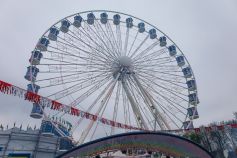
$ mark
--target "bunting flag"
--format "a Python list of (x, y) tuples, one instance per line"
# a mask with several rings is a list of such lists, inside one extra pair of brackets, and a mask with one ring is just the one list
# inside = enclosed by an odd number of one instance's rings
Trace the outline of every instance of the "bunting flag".
[(0, 92), (11, 95), (20, 97), (31, 102), (36, 103), (44, 107), (50, 108), (50, 109), (58, 111), (61, 111), (77, 117), (83, 117), (83, 118), (95, 121), (98, 121), (104, 124), (119, 128), (124, 128), (136, 130), (143, 130), (136, 127), (130, 126), (117, 122), (104, 118), (99, 118), (98, 116), (91, 114), (87, 112), (82, 111), (74, 107), (68, 106), (51, 99), (41, 96), (37, 94), (18, 87), (8, 83), (0, 80)]
[[(0, 80), (0, 92), (3, 92), (1, 93), (19, 97), (29, 101), (30, 102), (36, 103), (44, 107), (52, 109), (52, 110), (61, 111), (73, 116), (77, 117), (81, 117), (86, 119), (100, 122), (100, 123), (114, 127), (125, 129), (136, 130), (141, 130), (145, 131), (145, 129), (132, 126), (113, 121), (87, 112), (82, 111), (74, 107), (68, 106), (51, 99), (41, 96), (37, 94), (18, 87), (8, 83)], [(174, 133), (191, 132), (199, 133), (203, 131), (199, 128), (195, 128), (191, 129), (187, 129), (183, 130), (183, 129), (171, 130), (163, 131), (166, 132)], [(224, 130), (226, 125), (221, 125), (217, 126), (205, 127), (200, 127), (207, 132), (213, 131), (216, 130)], [(232, 123), (234, 124), (228, 124), (229, 128), (237, 128), (237, 123)]]

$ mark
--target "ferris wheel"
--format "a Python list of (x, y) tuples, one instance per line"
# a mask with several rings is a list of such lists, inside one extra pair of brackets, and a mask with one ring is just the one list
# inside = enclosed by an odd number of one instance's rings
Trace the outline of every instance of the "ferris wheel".
[[(92, 11), (81, 12), (64, 18), (52, 25), (40, 38), (31, 55), (25, 78), (29, 81), (28, 90), (73, 107), (76, 107), (92, 114), (125, 124), (129, 126), (134, 126), (146, 130), (165, 130), (193, 128), (193, 120), (199, 117), (196, 106), (199, 103), (195, 78), (193, 72), (189, 63), (184, 55), (177, 45), (165, 34), (153, 25), (139, 18), (126, 14), (118, 12), (102, 10), (94, 10)], [(79, 143), (94, 139), (99, 135), (109, 135), (129, 131), (129, 129), (120, 129), (113, 126), (107, 126), (94, 121), (81, 118), (76, 118), (64, 112), (60, 112), (45, 108), (35, 103), (34, 102), (31, 117), (38, 118), (46, 117), (55, 123), (62, 122), (67, 130), (76, 135)], [(59, 125), (61, 131), (65, 133)]]

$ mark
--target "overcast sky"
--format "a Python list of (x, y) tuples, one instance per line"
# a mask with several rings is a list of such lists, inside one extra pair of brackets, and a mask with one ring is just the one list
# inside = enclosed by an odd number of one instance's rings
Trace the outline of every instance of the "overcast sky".
[[(237, 0), (231, 0), (164, 0), (81, 0), (39, 0), (35, 1), (31, 0), (0, 0), (0, 79), (25, 88), (27, 83), (24, 77), (30, 54), (40, 36), (55, 22), (71, 14), (83, 11), (97, 9), (101, 9), (118, 11), (130, 14), (145, 20), (156, 26), (168, 35), (183, 51), (191, 65), (196, 77), (199, 94), (200, 103), (198, 107), (200, 118), (194, 122), (196, 126), (204, 124), (205, 125), (214, 121), (228, 120), (233, 118), (233, 112), (237, 110), (236, 106), (237, 98), (237, 74), (236, 70), (237, 66)], [(31, 109), (31, 104), (20, 99), (0, 94), (0, 123), (13, 125), (13, 122), (33, 125), (39, 121), (34, 120), (29, 117)]]

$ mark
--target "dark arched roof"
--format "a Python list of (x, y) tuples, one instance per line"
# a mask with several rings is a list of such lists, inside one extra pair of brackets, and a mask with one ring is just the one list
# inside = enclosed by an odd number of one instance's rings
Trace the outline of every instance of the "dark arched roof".
[(107, 151), (116, 150), (121, 150), (129, 148), (144, 148), (150, 151), (159, 151), (168, 155), (173, 156), (181, 157), (200, 158), (212, 158), (209, 152), (199, 145), (189, 140), (182, 137), (176, 135), (159, 132), (133, 132), (127, 133), (119, 134), (102, 138), (83, 144), (68, 151), (58, 156), (58, 158), (80, 157), (96, 155)]

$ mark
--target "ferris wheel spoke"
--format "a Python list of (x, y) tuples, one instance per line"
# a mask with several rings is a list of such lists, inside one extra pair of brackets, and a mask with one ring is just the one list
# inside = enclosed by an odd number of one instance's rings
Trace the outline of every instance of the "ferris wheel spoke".
[(119, 44), (119, 48), (120, 56), (123, 55), (121, 54), (123, 45), (122, 44), (121, 32), (120, 25), (116, 25), (116, 30), (117, 40)]
[(168, 66), (175, 66), (175, 67), (177, 66), (172, 64), (176, 63), (176, 60), (171, 60), (164, 62), (160, 63), (157, 61), (152, 62), (154, 63), (150, 62), (141, 64), (137, 65), (139, 64), (134, 64), (135, 66), (144, 67), (149, 67), (147, 68), (151, 67), (153, 67), (151, 68), (158, 66), (156, 67), (163, 66), (161, 67)]
[[(127, 104), (126, 100), (127, 100), (124, 90), (125, 89), (121, 89), (122, 93), (122, 100), (123, 110), (124, 114), (123, 112), (124, 120), (124, 124), (126, 124), (127, 126), (127, 124), (131, 125), (130, 114), (128, 110), (129, 105), (128, 107)], [(125, 131), (126, 133), (126, 128)]]
[(145, 55), (141, 58), (136, 58), (138, 59), (133, 60), (134, 63), (139, 62), (143, 60), (149, 59), (155, 57), (153, 56), (158, 57), (164, 55), (166, 52), (167, 54), (167, 48), (164, 48), (157, 50)]
[[(114, 81), (112, 79), (108, 84), (103, 90), (97, 97), (93, 103), (86, 109), (86, 112), (89, 112), (87, 113), (91, 112), (91, 111), (98, 102), (108, 89)], [(82, 95), (80, 96), (71, 103), (70, 104), (71, 107), (74, 107), (83, 101), (84, 99), (82, 98), (84, 98)], [(83, 120), (82, 116), (77, 122), (74, 127), (73, 129), (72, 127), (72, 131), (73, 133), (76, 129), (77, 128), (78, 128), (80, 124)]]
[[(134, 89), (133, 91), (133, 95), (135, 99), (136, 98), (135, 96), (135, 92), (136, 92), (138, 97), (137, 98), (141, 97), (145, 106), (142, 107), (142, 104), (139, 100), (139, 104), (137, 104), (141, 106), (139, 106), (141, 111), (143, 112), (143, 114), (145, 117), (149, 125), (150, 123), (151, 119), (152, 120), (151, 116), (152, 118), (151, 114), (152, 115), (151, 111), (148, 112), (148, 108), (150, 111), (149, 106), (150, 106), (143, 94), (142, 95), (141, 91), (132, 79), (131, 76), (128, 81), (130, 84), (130, 88), (131, 90)], [(138, 101), (136, 102), (138, 103)], [(151, 128), (152, 130), (152, 127)]]
[[(62, 77), (60, 79), (56, 78), (58, 79), (51, 79), (49, 83), (49, 85), (40, 87), (42, 88), (46, 88), (56, 86), (60, 86), (64, 84), (77, 82), (77, 84), (80, 80), (81, 82), (79, 83), (83, 83), (86, 82), (90, 80), (91, 82), (97, 79), (105, 74), (106, 73), (101, 73), (101, 74), (94, 76), (76, 76), (77, 79), (75, 79), (75, 77), (71, 79), (69, 78), (70, 79), (66, 79)], [(79, 78), (81, 79), (78, 79)]]
[(178, 95), (182, 94), (180, 95), (188, 97), (186, 96), (188, 95), (185, 95), (177, 91), (164, 87), (156, 83), (149, 79), (145, 78), (141, 76), (138, 77), (142, 78), (148, 82), (153, 83), (151, 84), (155, 85), (160, 88), (164, 90), (170, 94), (172, 94), (172, 95), (177, 97), (183, 100), (184, 102), (185, 100), (188, 104), (189, 101), (184, 98)]
[(175, 61), (176, 63), (176, 60), (174, 60), (170, 57), (156, 58), (154, 55), (153, 58), (148, 59), (144, 59), (139, 62), (134, 63), (134, 65), (145, 64), (155, 64), (159, 65), (165, 63), (163, 64), (174, 62)]
[[(149, 77), (149, 76), (153, 78), (151, 79), (155, 79), (169, 83), (175, 86), (177, 86), (184, 89), (189, 89), (181, 85), (186, 85), (186, 83), (177, 81), (178, 80), (172, 80), (163, 78), (156, 76), (151, 73), (145, 72), (141, 72), (143, 73), (139, 73), (141, 74), (139, 75), (144, 74), (143, 77)], [(144, 76), (145, 75), (147, 76)]]
[[(99, 72), (97, 71), (99, 70), (96, 70), (92, 71), (78, 71), (77, 73), (73, 73), (68, 75), (64, 74), (66, 75), (61, 75), (59, 76), (46, 78), (40, 79), (38, 81), (38, 78), (35, 82), (35, 83), (40, 82), (41, 82), (45, 81), (50, 80), (50, 82), (54, 82), (54, 80), (58, 80), (62, 78), (69, 77), (78, 78), (78, 75), (86, 73), (97, 72)], [(106, 71), (99, 71), (100, 72), (108, 72)], [(73, 77), (74, 76), (76, 77)]]
[[(169, 104), (175, 107), (175, 108), (179, 107), (185, 110), (186, 110), (186, 108), (178, 103), (177, 103), (173, 101), (167, 97), (166, 97), (152, 87), (148, 85), (145, 81), (143, 81), (144, 85), (145, 83), (148, 88), (149, 86), (149, 90), (150, 90), (156, 93), (156, 94), (160, 96), (168, 102), (168, 104)], [(184, 113), (183, 113), (183, 114), (187, 115)]]
[[(117, 56), (119, 56), (119, 55), (116, 48), (115, 49), (116, 43), (115, 45), (113, 41), (112, 43), (112, 38), (110, 38), (110, 35), (108, 33), (109, 29), (105, 29), (107, 30), (107, 34), (106, 31), (105, 32), (103, 28), (100, 23), (101, 22), (96, 21), (97, 27), (98, 25), (97, 29), (100, 29), (103, 34), (103, 35), (108, 42), (109, 43), (108, 46), (108, 48), (110, 44), (110, 47)], [(96, 28), (95, 24), (94, 27)]]
[[(141, 68), (140, 71), (140, 72), (144, 71), (142, 72), (146, 71), (144, 72), (149, 71), (151, 71), (151, 74), (153, 72), (154, 73), (158, 73), (166, 75), (175, 77), (183, 79), (184, 77), (184, 76), (177, 74), (170, 73), (162, 71), (159, 71), (152, 69)], [(181, 72), (180, 70), (179, 72)]]
[[(119, 101), (121, 86), (121, 82), (119, 82), (117, 88), (116, 96), (115, 99), (115, 103), (113, 111), (113, 116), (112, 120), (115, 122), (117, 118), (118, 109)], [(114, 128), (112, 125), (110, 135), (114, 134)]]
[[(91, 69), (92, 68), (94, 68), (98, 70), (106, 70), (107, 66), (106, 64), (95, 64), (97, 65), (93, 64), (84, 63), (78, 64), (80, 63), (74, 63), (66, 61), (54, 60), (56, 59), (48, 58), (43, 58), (43, 59), (57, 62), (60, 64), (52, 64), (54, 63), (50, 64), (50, 63), (48, 64), (40, 63), (39, 66), (52, 66), (50, 67), (49, 67), (49, 71), (50, 69), (55, 70), (59, 70), (57, 71), (61, 70), (59, 71), (62, 72), (62, 68), (68, 68), (65, 66), (75, 66), (73, 67), (69, 67), (69, 71), (70, 70), (77, 68), (76, 69), (79, 67), (77, 66), (84, 67), (86, 66)], [(62, 65), (66, 67), (61, 67)], [(64, 69), (67, 70), (68, 70), (68, 69)], [(52, 71), (54, 72), (56, 71)], [(63, 64), (64, 63), (66, 64)]]
[[(99, 108), (95, 114), (96, 115), (98, 116), (99, 115), (102, 117), (109, 100), (111, 96), (115, 86), (117, 82), (117, 79), (116, 79), (113, 84), (110, 88), (105, 96), (101, 102), (101, 104)], [(89, 124), (85, 130), (83, 131), (79, 141), (80, 144), (84, 142), (86, 137), (87, 137), (87, 136), (93, 125), (95, 121), (91, 120)]]
[(82, 83), (77, 83), (69, 87), (52, 94), (48, 95), (48, 97), (50, 97), (55, 96), (53, 97), (57, 99), (55, 100), (58, 100), (74, 93), (78, 92), (78, 90), (82, 90), (86, 88), (91, 86), (99, 88), (97, 87), (100, 87), (105, 82), (106, 82), (111, 78), (105, 77), (101, 79), (93, 82), (89, 81), (91, 80), (87, 81), (84, 81), (82, 85)]
[(63, 42), (59, 40), (56, 41), (59, 43), (65, 45), (69, 47), (71, 47), (81, 51), (87, 54), (89, 54), (95, 57), (96, 59), (96, 57), (100, 59), (105, 59), (105, 60), (107, 59), (101, 56), (96, 55), (91, 52), (91, 50), (88, 50), (82, 49), (73, 44), (69, 43), (68, 42), (68, 41), (62, 39), (62, 38), (61, 39), (66, 42)]
[(138, 30), (137, 32), (131, 46), (130, 47), (129, 51), (127, 55), (128, 57), (133, 47), (139, 33)]
[(155, 41), (157, 42), (154, 42), (149, 46), (145, 49), (136, 55), (133, 59), (134, 60), (138, 60), (136, 59), (141, 58), (147, 53), (156, 47), (159, 43), (159, 41)]
[[(170, 129), (170, 127), (167, 122), (165, 118), (161, 115), (160, 111), (156, 108), (156, 106), (151, 98), (151, 94), (150, 96), (149, 93), (145, 90), (140, 82), (137, 77), (138, 76), (132, 75), (132, 76), (134, 80), (134, 84), (135, 82), (138, 87), (140, 92), (144, 99), (145, 104), (146, 102), (147, 107), (150, 111), (150, 112), (153, 116), (155, 121), (155, 118), (161, 130), (168, 129)], [(157, 117), (158, 115), (158, 119), (156, 119)]]
[[(135, 50), (135, 52), (134, 50), (130, 57), (131, 58), (133, 58), (133, 57), (141, 47), (142, 47), (149, 37), (149, 35), (147, 35), (144, 39), (137, 47)], [(136, 59), (132, 59), (134, 60)]]
[(181, 110), (177, 107), (179, 107), (183, 109), (183, 110), (187, 110), (187, 109), (178, 103), (177, 103), (173, 101), (167, 97), (166, 97), (153, 88), (151, 86), (150, 90), (158, 95), (164, 99), (168, 104), (173, 106), (175, 108), (180, 112), (185, 115), (187, 114), (185, 113)]
[(135, 115), (135, 118), (141, 128), (144, 127), (142, 128), (148, 129), (148, 127), (144, 119), (143, 118), (141, 113), (138, 107), (137, 106), (137, 105), (134, 99), (131, 94), (131, 93), (128, 88), (127, 85), (128, 84), (124, 81), (122, 81), (122, 85), (124, 89), (126, 94), (131, 106), (133, 111)]
[[(71, 58), (67, 60), (74, 60), (74, 58), (72, 57), (78, 58), (82, 60), (84, 60), (88, 62), (92, 62), (96, 64), (98, 64), (93, 60), (91, 60), (91, 58), (81, 56), (72, 54), (70, 52), (61, 50), (55, 47), (50, 47), (56, 49), (57, 51), (50, 50), (46, 51), (49, 52), (51, 54), (51, 58), (55, 57), (59, 57), (57, 58), (65, 60), (65, 56), (71, 57)], [(107, 61), (96, 58), (96, 62), (97, 61), (100, 63), (104, 63)], [(62, 57), (63, 55), (64, 57), (64, 58)]]
[(114, 32), (111, 25), (110, 20), (106, 25), (109, 30), (110, 30), (111, 34), (112, 37), (117, 48), (117, 51), (119, 55), (118, 56), (122, 55), (120, 53), (120, 49), (117, 41), (115, 37)]
[[(181, 119), (180, 121), (180, 117), (179, 119), (174, 113), (169, 110), (159, 102), (153, 97), (150, 95), (150, 96), (156, 103), (156, 105), (160, 105), (159, 106), (162, 110), (165, 114), (166, 113), (173, 123), (179, 128), (180, 128), (167, 113), (167, 112), (169, 113), (182, 123), (183, 123)], [(186, 113), (185, 113), (174, 105), (172, 101), (166, 97), (165, 97), (161, 94), (156, 91), (152, 86), (151, 89), (149, 90), (151, 90), (157, 94), (158, 95), (165, 99), (168, 103), (170, 105), (171, 105), (176, 108), (179, 112), (185, 116), (186, 116)], [(175, 104), (177, 105), (185, 110), (186, 110), (186, 108), (176, 103)], [(144, 83), (145, 84), (146, 84), (145, 80)]]
[(128, 43), (129, 36), (129, 32), (130, 28), (127, 27), (126, 32), (125, 40), (124, 44), (124, 48), (122, 54), (122, 56), (126, 56)]
[[(102, 43), (106, 48), (108, 51), (108, 52), (112, 52), (114, 51), (110, 50), (106, 43), (101, 36), (96, 33), (91, 27), (90, 25), (88, 25), (84, 20), (84, 23), (88, 26), (89, 26), (90, 30), (94, 33), (93, 34), (97, 36), (97, 37)], [(114, 56), (114, 54), (109, 53), (115, 58), (116, 60), (116, 56)], [(93, 24), (93, 26), (94, 26), (94, 25)]]
[(90, 41), (94, 43), (97, 47), (102, 49), (105, 54), (106, 52), (108, 57), (109, 55), (112, 59), (116, 59), (116, 57), (112, 54), (108, 51), (110, 50), (104, 48), (103, 45), (100, 44), (95, 41), (92, 36), (90, 36), (83, 26), (81, 28), (84, 30), (82, 31), (81, 29), (81, 34), (82, 33), (88, 38), (89, 38)]
[(67, 33), (68, 35), (79, 41), (87, 46), (88, 48), (97, 52), (100, 53), (101, 57), (102, 55), (104, 60), (105, 58), (105, 60), (108, 59), (109, 56), (103, 52), (89, 44), (81, 39), (82, 38), (77, 37), (77, 35), (73, 32), (71, 30), (68, 32), (71, 32), (71, 34)]
[(101, 56), (96, 55), (91, 52), (91, 50), (87, 51), (89, 50), (82, 49), (74, 45), (69, 43), (64, 43), (68, 41), (63, 42), (59, 40), (57, 40), (57, 43), (63, 44), (65, 47), (71, 47), (75, 49), (85, 53), (88, 54), (89, 54), (95, 57), (96, 58), (101, 59), (105, 59), (105, 60), (107, 59)]

